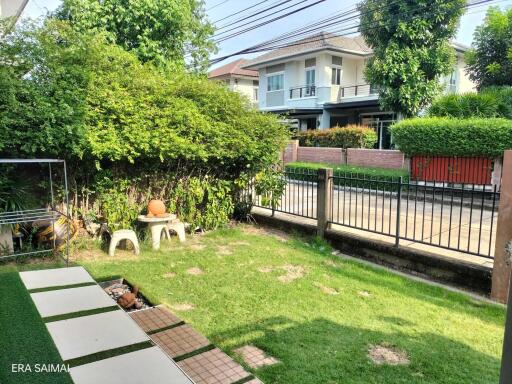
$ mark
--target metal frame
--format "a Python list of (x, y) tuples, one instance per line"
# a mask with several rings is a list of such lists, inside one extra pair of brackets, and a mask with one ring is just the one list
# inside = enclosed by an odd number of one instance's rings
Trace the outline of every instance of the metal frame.
[[(69, 218), (70, 209), (68, 187), (66, 161), (59, 159), (0, 159), (0, 165), (5, 164), (16, 164), (20, 165), (27, 164), (48, 164), (51, 202), (51, 209), (42, 208), (20, 211), (12, 211), (0, 213), (0, 225), (9, 225), (13, 224), (31, 222), (39, 220), (50, 220), (54, 230), (55, 222), (61, 216), (65, 216)], [(62, 164), (64, 180), (64, 202), (66, 206), (67, 215), (55, 209), (52, 169), (52, 164)], [(37, 250), (26, 252), (16, 253), (0, 256), (0, 259), (32, 255), (50, 252), (55, 250), (55, 236), (53, 242), (53, 248), (46, 250)], [(66, 265), (69, 266), (69, 256), (70, 232), (68, 229), (66, 241)]]

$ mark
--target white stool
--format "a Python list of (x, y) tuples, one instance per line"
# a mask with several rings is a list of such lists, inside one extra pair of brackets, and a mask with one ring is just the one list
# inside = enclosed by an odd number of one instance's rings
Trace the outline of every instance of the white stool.
[(167, 239), (171, 238), (166, 224), (167, 223), (159, 221), (161, 222), (149, 222), (148, 225), (151, 232), (152, 240), (152, 246), (153, 250), (158, 250), (160, 247), (160, 242), (162, 235), (162, 231), (164, 235)]
[(133, 244), (135, 255), (139, 255), (140, 251), (139, 244), (136, 234), (133, 230), (123, 229), (125, 230), (118, 230), (113, 233), (111, 239), (109, 246), (109, 256), (114, 256), (115, 250), (120, 241), (126, 240), (130, 240)]
[(169, 230), (173, 230), (177, 235), (180, 242), (184, 242), (185, 240), (185, 227), (184, 223), (183, 223), (178, 220), (174, 220), (172, 221), (167, 223), (167, 234), (168, 238), (170, 238), (168, 229)]

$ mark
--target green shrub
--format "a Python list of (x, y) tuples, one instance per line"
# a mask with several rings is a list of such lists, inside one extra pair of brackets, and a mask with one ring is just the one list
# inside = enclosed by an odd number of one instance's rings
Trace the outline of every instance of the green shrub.
[(428, 111), (429, 116), (434, 117), (452, 117), (461, 118), (484, 117), (500, 117), (512, 119), (512, 87), (494, 87), (485, 89), (478, 93), (451, 94), (443, 96), (434, 101)]
[(361, 188), (368, 188), (384, 190), (395, 190), (396, 186), (391, 184), (381, 183), (376, 183), (371, 181), (379, 180), (391, 182), (397, 182), (401, 176), (402, 180), (406, 184), (409, 180), (409, 174), (407, 170), (403, 169), (393, 169), (370, 167), (364, 167), (349, 165), (345, 165), (321, 163), (294, 162), (286, 165), (285, 169), (291, 179), (298, 180), (317, 181), (317, 170), (321, 168), (333, 168), (333, 176), (344, 177), (348, 179), (335, 179), (335, 185), (343, 185)]
[(161, 198), (170, 209), (193, 226), (211, 229), (226, 223), (232, 215), (239, 185), (237, 180), (246, 178), (272, 166), (276, 161), (289, 136), (288, 129), (279, 123), (277, 116), (256, 111), (244, 97), (204, 78), (183, 71), (158, 68), (150, 63), (142, 64), (136, 55), (108, 42), (102, 34), (89, 35), (75, 32), (67, 23), (47, 20), (42, 27), (28, 26), (26, 30), (17, 30), (7, 38), (0, 40), (0, 85), (3, 91), (0, 95), (0, 157), (57, 157), (67, 160), (71, 200), (76, 206), (71, 207), (83, 217), (89, 217), (89, 210), (95, 210), (95, 217), (104, 216), (113, 229), (133, 226), (137, 211), (141, 211), (150, 198)]
[(434, 117), (436, 118), (423, 118), (407, 119), (394, 124), (391, 129), (394, 141), (399, 149), (408, 155), (470, 156), (498, 157), (502, 155), (504, 150), (512, 148), (512, 120), (496, 118), (480, 118), (466, 119), (444, 118)]
[(301, 146), (312, 147), (327, 147), (350, 148), (373, 148), (378, 139), (375, 131), (367, 127), (354, 125), (350, 125), (345, 127), (338, 127), (325, 130), (315, 130), (298, 133), (296, 138), (298, 139)]

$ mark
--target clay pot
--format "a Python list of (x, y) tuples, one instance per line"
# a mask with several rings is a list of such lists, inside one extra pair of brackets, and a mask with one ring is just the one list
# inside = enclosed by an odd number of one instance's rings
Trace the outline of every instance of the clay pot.
[(150, 214), (154, 216), (160, 216), (164, 214), (165, 214), (166, 210), (164, 203), (160, 200), (153, 199), (155, 200), (151, 200), (148, 204), (148, 214)]

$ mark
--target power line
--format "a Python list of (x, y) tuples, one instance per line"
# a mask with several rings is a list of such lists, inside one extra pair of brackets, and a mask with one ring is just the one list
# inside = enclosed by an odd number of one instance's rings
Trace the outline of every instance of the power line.
[(262, 26), (266, 25), (283, 18), (299, 12), (309, 8), (325, 1), (327, 0), (317, 0), (317, 1), (313, 3), (297, 9), (271, 19), (256, 25), (247, 28), (232, 34), (224, 37), (216, 41), (217, 42), (221, 42), (240, 35), (252, 30), (256, 29)]
[[(209, 63), (214, 64), (224, 60), (227, 58), (238, 55), (243, 54), (260, 52), (299, 45), (306, 43), (303, 41), (297, 41), (290, 43), (285, 43), (281, 45), (271, 45), (275, 43), (274, 38), (265, 42), (245, 49), (219, 58), (214, 59)], [(332, 32), (338, 32), (349, 31), (342, 34), (338, 34), (317, 39), (308, 40), (307, 43), (318, 42), (316, 41), (326, 40), (340, 36), (347, 36), (356, 33), (362, 24), (358, 24), (335, 31)], [(461, 7), (461, 9), (465, 8), (468, 9), (495, 1), (496, 0), (479, 0), (470, 2)], [(387, 26), (380, 26), (378, 27), (369, 27), (369, 29), (383, 28)], [(410, 14), (421, 7), (417, 7), (416, 9), (410, 10)], [(413, 19), (419, 17), (417, 16), (410, 18)], [(373, 11), (374, 11), (379, 8), (374, 8)], [(306, 33), (305, 31), (300, 34)], [(306, 31), (310, 33), (310, 30)]]
[(207, 9), (204, 11), (208, 11), (213, 9), (221, 5), (226, 3), (227, 2), (231, 0), (224, 0), (222, 1), (221, 1), (218, 3)]
[(234, 16), (239, 15), (244, 12), (270, 0), (263, 0), (253, 5), (236, 12), (233, 13), (220, 19), (214, 21), (211, 23), (215, 24), (219, 22), (230, 18)]
[[(240, 25), (219, 33), (219, 34), (213, 36), (214, 38), (227, 33), (231, 31), (237, 30), (244, 27), (254, 23), (260, 20), (265, 19), (273, 15), (265, 15), (250, 21), (242, 25)], [(275, 11), (274, 15), (281, 12), (294, 7), (300, 4), (307, 2), (309, 0), (300, 0), (299, 2), (288, 6), (282, 9), (278, 10)], [(259, 13), (265, 13), (276, 7), (284, 4), (294, 0), (287, 0), (279, 4), (274, 7), (269, 8)], [(237, 24), (242, 21), (243, 21), (243, 19), (238, 22), (231, 24), (232, 25)], [(251, 16), (246, 19), (252, 18), (254, 16)]]

